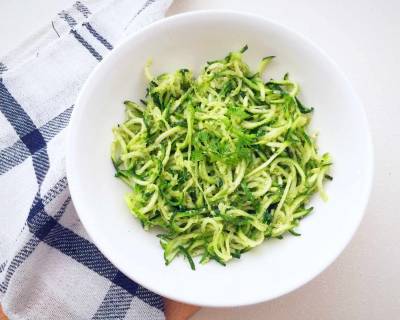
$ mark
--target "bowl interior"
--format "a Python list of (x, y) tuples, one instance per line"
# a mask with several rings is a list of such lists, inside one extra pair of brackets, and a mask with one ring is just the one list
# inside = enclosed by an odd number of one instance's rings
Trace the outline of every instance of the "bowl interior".
[[(313, 278), (335, 259), (349, 241), (360, 222), (369, 192), (372, 170), (372, 155), (366, 119), (360, 103), (347, 81), (330, 60), (307, 40), (283, 27), (258, 17), (236, 13), (200, 12), (173, 17), (157, 23), (132, 36), (115, 50), (99, 65), (82, 90), (73, 114), (70, 129), (67, 160), (68, 179), (75, 206), (85, 227), (101, 251), (125, 274), (151, 290), (174, 299), (195, 304), (213, 306), (237, 306), (268, 300), (291, 291)], [(320, 152), (330, 151), (334, 162), (333, 172), (334, 180), (325, 185), (330, 199), (326, 204), (316, 196), (312, 202), (314, 213), (302, 221), (299, 230), (301, 237), (285, 236), (283, 240), (270, 240), (224, 267), (212, 262), (192, 271), (181, 257), (168, 266), (164, 265), (162, 250), (154, 233), (145, 232), (138, 221), (129, 212), (123, 200), (124, 194), (129, 191), (115, 176), (110, 159), (111, 128), (123, 120), (124, 107), (122, 103), (125, 99), (137, 100), (144, 97), (146, 84), (143, 68), (149, 56), (153, 59), (153, 73), (169, 72), (184, 67), (199, 71), (205, 61), (223, 57), (230, 51), (239, 49), (246, 44), (250, 47), (244, 58), (254, 69), (262, 57), (272, 55), (277, 57), (268, 68), (266, 78), (281, 78), (286, 71), (301, 85), (301, 97), (306, 104), (315, 107), (312, 128), (318, 131)]]

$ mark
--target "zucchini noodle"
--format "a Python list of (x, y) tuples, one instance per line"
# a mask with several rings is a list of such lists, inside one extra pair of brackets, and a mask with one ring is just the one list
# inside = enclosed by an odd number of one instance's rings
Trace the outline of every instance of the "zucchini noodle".
[(263, 81), (262, 74), (274, 57), (265, 57), (260, 63), (258, 72), (252, 73), (242, 57), (246, 47), (237, 52), (231, 52), (224, 59), (208, 62), (196, 78), (189, 69), (181, 69), (173, 73), (166, 73), (153, 77), (149, 70), (150, 62), (146, 65), (145, 72), (149, 81), (145, 100), (136, 103), (132, 101), (125, 101), (126, 121), (113, 129), (114, 137), (111, 154), (117, 176), (132, 189), (125, 199), (131, 213), (140, 220), (145, 230), (157, 227), (163, 232), (159, 236), (167, 266), (178, 254), (186, 257), (192, 269), (196, 268), (192, 258), (199, 255), (201, 264), (213, 259), (223, 265), (233, 258), (240, 258), (241, 254), (261, 244), (267, 238), (281, 238), (287, 232), (298, 235), (294, 230), (302, 219), (313, 210), (306, 206), (312, 195), (318, 192), (325, 201), (327, 197), (322, 188), (324, 179), (332, 179), (328, 174), (331, 163), (329, 154), (318, 154), (315, 137), (309, 134), (308, 129), (313, 109), (305, 107), (298, 98), (299, 86), (286, 75), (280, 80)]

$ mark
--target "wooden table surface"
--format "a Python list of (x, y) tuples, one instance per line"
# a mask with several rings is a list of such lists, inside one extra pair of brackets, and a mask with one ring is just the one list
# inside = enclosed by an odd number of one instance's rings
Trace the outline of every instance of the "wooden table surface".
[(1, 307), (0, 305), (0, 320), (7, 320), (8, 319), (3, 312), (2, 308)]

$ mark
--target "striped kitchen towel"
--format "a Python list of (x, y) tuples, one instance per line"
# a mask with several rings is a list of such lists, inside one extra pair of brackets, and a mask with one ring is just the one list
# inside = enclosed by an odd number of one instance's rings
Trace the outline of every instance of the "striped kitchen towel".
[(68, 182), (65, 175), (65, 149), (66, 129), (79, 90), (92, 70), (124, 36), (163, 16), (173, 0), (103, 0), (99, 1), (76, 2), (70, 9), (62, 11), (44, 28), (34, 35), (19, 48), (0, 60), (0, 302), (10, 319), (164, 319), (162, 298), (127, 278), (103, 256), (92, 242), (83, 228), (76, 214), (68, 189)]

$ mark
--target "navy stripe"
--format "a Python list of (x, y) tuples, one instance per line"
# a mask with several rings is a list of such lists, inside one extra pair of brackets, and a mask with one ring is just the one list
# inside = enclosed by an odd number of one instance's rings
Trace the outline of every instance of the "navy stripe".
[[(49, 189), (44, 197), (40, 197), (39, 191), (36, 195), (33, 201), (30, 211), (29, 210), (27, 221), (31, 232), (34, 233), (42, 227), (46, 223), (47, 219), (47, 215), (44, 211), (45, 206), (51, 203), (55, 198), (60, 196), (64, 191), (68, 190), (68, 185), (66, 177), (62, 177), (50, 190)], [(56, 214), (55, 218), (59, 216)]]
[(76, 30), (72, 30), (70, 31), (74, 36), (89, 52), (99, 61), (103, 60), (102, 59), (102, 56), (83, 38)]
[(100, 252), (92, 243), (59, 224), (55, 219), (47, 215), (45, 224), (40, 229), (35, 231), (35, 235), (45, 243), (52, 247), (57, 249), (66, 255), (72, 258), (102, 276), (110, 280), (113, 280), (118, 271)]
[(118, 285), (112, 284), (109, 289), (102, 302), (92, 319), (95, 320), (121, 319), (125, 319), (124, 318), (126, 314), (129, 309), (134, 296), (129, 293)]
[(138, 287), (138, 285), (123, 274), (122, 272), (118, 271), (113, 280), (113, 282), (121, 287), (133, 295), (135, 295)]
[[(34, 235), (24, 246), (14, 257), (11, 261), (7, 269), (5, 277), (2, 283), (0, 283), (0, 292), (5, 293), (7, 290), (10, 281), (15, 272), (26, 260), (33, 252), (39, 244), (40, 240)], [(69, 196), (63, 203), (61, 207), (58, 211), (55, 216), (57, 220), (61, 217), (66, 210), (67, 206), (72, 202)]]
[(164, 302), (162, 297), (158, 295), (157, 295), (145, 288), (141, 286), (140, 285), (136, 292), (136, 296), (140, 299), (145, 302), (149, 305), (158, 309), (162, 311), (164, 311)]
[(63, 204), (60, 210), (55, 214), (54, 218), (57, 222), (60, 219), (65, 212), (69, 204), (72, 203), (72, 199), (71, 196), (67, 196), (67, 197), (63, 203)]
[(71, 115), (73, 108), (73, 106), (71, 106), (55, 117), (40, 128), (39, 129), (43, 137), (46, 142), (47, 143), (63, 129), (68, 125)]
[(57, 249), (66, 255), (74, 259), (100, 275), (108, 279), (125, 290), (131, 295), (135, 295), (138, 290), (147, 303), (153, 306), (158, 306), (155, 298), (152, 302), (150, 297), (146, 297), (146, 291), (142, 289), (134, 282), (128, 278), (111, 264), (101, 253), (95, 245), (57, 222), (57, 217), (53, 218), (45, 213), (45, 205), (52, 200), (55, 194), (59, 194), (61, 189), (66, 185), (63, 178), (42, 200), (37, 194), (35, 200), (29, 215), (28, 225), (32, 233), (46, 244)]
[(21, 137), (20, 137), (29, 150), (31, 154), (35, 154), (37, 152), (36, 151), (40, 150), (46, 146), (45, 140), (38, 129), (35, 129), (29, 133)]
[(32, 120), (10, 93), (3, 83), (0, 78), (0, 110), (11, 124), (21, 140), (26, 146), (32, 155), (34, 169), (38, 184), (40, 186), (44, 179), (49, 167), (49, 160), (46, 147), (46, 143), (40, 131), (37, 129)]
[(0, 272), (1, 274), (4, 270), (6, 265), (7, 265), (7, 261), (3, 262), (0, 266)]
[(45, 212), (45, 206), (49, 203), (64, 190), (67, 188), (67, 179), (63, 178), (44, 196), (42, 201), (38, 193), (36, 196), (29, 214), (28, 221), (29, 228), (32, 233), (41, 240), (50, 246), (57, 249), (67, 255), (121, 287), (133, 295), (134, 295), (137, 289), (137, 284), (129, 279), (113, 266), (101, 253), (94, 244), (61, 225), (57, 221), (57, 217), (53, 218)]
[(35, 173), (37, 179), (38, 185), (41, 185), (48, 171), (49, 167), (49, 159), (48, 155), (47, 150), (46, 148), (42, 148), (42, 149), (32, 155), (32, 160)]
[(58, 12), (59, 17), (60, 17), (66, 21), (71, 28), (77, 25), (77, 24), (76, 20), (65, 11), (64, 10), (59, 13)]
[(107, 49), (112, 50), (113, 48), (113, 46), (102, 36), (91, 26), (89, 22), (83, 24), (94, 37), (104, 45)]
[(8, 70), (7, 66), (3, 63), (1, 61), (0, 64), (0, 75), (1, 75)]
[[(40, 196), (39, 190), (35, 196), (34, 201), (33, 199), (32, 205), (27, 218), (28, 223), (31, 223), (33, 220), (34, 222), (35, 217), (40, 216), (37, 214), (43, 210), (44, 210), (44, 204)], [(36, 225), (40, 225), (40, 223), (36, 223)]]
[(32, 233), (41, 240), (48, 245), (59, 250), (59, 251), (75, 260), (129, 292), (130, 294), (135, 295), (138, 285), (124, 275), (111, 264), (101, 253), (94, 244), (58, 223), (56, 219), (48, 215), (45, 211), (43, 202), (37, 196), (35, 205), (31, 208), (30, 218), (28, 221), (28, 225)]
[[(8, 171), (24, 161), (31, 155), (26, 145), (19, 140), (15, 144), (0, 151), (0, 175)], [(47, 143), (69, 124), (69, 120), (73, 109), (73, 105), (41, 127), (39, 130), (45, 142)]]
[(30, 153), (28, 149), (22, 141), (19, 140), (11, 146), (4, 149), (0, 151), (0, 175), (3, 174), (16, 166), (21, 163), (29, 157)]
[(45, 208), (46, 204), (44, 204), (41, 198), (37, 194), (34, 201), (34, 204), (31, 209), (29, 213), (28, 224), (29, 230), (34, 234), (40, 235), (39, 238), (45, 237), (56, 224), (56, 223), (66, 210), (67, 206), (71, 203), (71, 197), (67, 196), (63, 203), (61, 207), (56, 213), (54, 217), (51, 217), (46, 213)]
[(68, 188), (68, 182), (66, 177), (63, 177), (47, 192), (45, 196), (43, 196), (43, 201), (44, 205), (47, 205), (48, 204), (60, 194), (65, 190)]
[[(34, 232), (34, 235), (38, 238), (43, 241), (44, 238), (48, 236), (51, 231), (57, 226), (57, 220), (50, 216), (45, 213), (44, 209), (31, 220), (35, 223), (33, 224), (28, 224), (30, 228), (31, 232)], [(40, 228), (36, 228), (39, 224), (40, 222)]]
[(7, 119), (11, 124), (17, 133), (20, 138), (21, 138), (28, 134), (36, 129), (35, 125), (29, 116), (12, 96), (8, 90), (3, 83), (2, 79), (0, 79), (0, 110)]
[(89, 9), (83, 4), (79, 1), (77, 1), (73, 6), (80, 12), (82, 13), (85, 18), (89, 18), (88, 17), (91, 13)]

